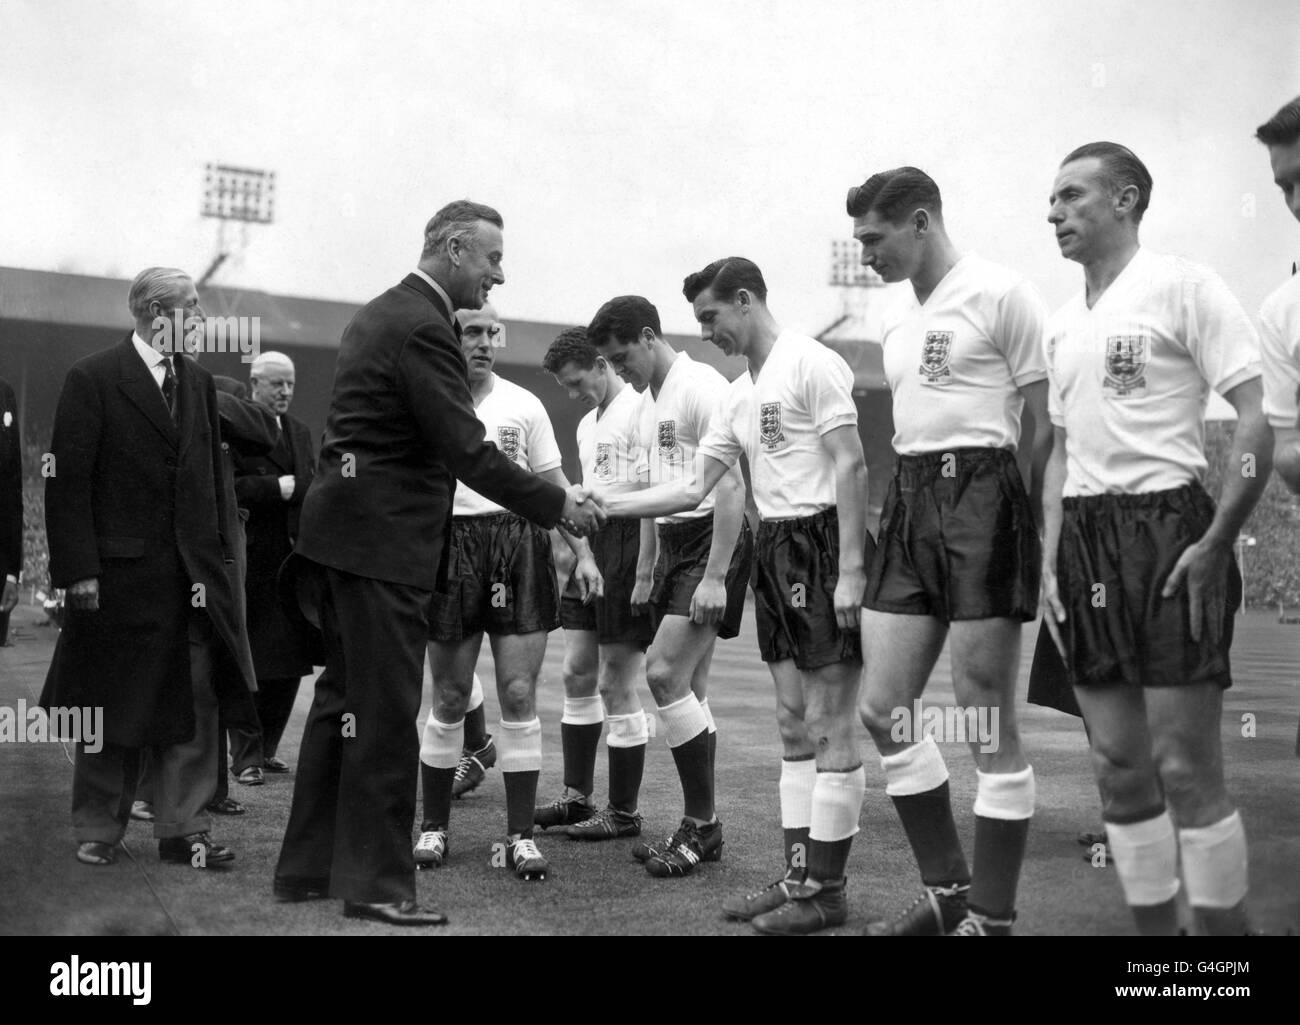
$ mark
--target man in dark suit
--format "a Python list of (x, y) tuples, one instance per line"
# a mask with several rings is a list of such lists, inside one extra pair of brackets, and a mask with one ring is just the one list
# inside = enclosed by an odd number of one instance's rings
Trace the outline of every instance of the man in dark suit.
[(96, 743), (77, 743), (73, 783), (73, 823), (80, 861), (98, 866), (112, 863), (129, 815), (141, 749), (149, 748), (154, 774), (155, 831), (161, 859), (206, 868), (232, 861), (234, 853), (212, 841), (207, 806), (214, 794), (217, 750), (217, 689), (255, 687), (231, 586), (234, 553), (216, 396), (211, 374), (182, 354), (183, 342), (154, 329), (179, 314), (189, 323), (203, 316), (193, 281), (179, 270), (151, 267), (136, 277), (127, 299), (137, 328), (118, 345), (78, 361), (68, 373), (58, 404), (51, 447), (54, 468), (45, 488), (51, 583), (67, 589), (67, 612), (40, 701), (44, 707), (102, 707), (104, 728)]
[(417, 906), (411, 837), (417, 788), (419, 739), (415, 721), (420, 701), (429, 604), (446, 582), (445, 560), (456, 478), (506, 508), (548, 528), (562, 521), (576, 533), (590, 532), (604, 513), (576, 487), (567, 491), (520, 468), (488, 441), (473, 408), (453, 314), (457, 308), (480, 309), (493, 285), (502, 283), (502, 217), (489, 207), (460, 200), (441, 209), (427, 225), (418, 269), (364, 307), (351, 321), (341, 341), (330, 408), (315, 479), (304, 502), (295, 557), (301, 603), (321, 623), (326, 659), (303, 736), (293, 803), (274, 883), (280, 900), (341, 897), (345, 915), (407, 925), (442, 925), (446, 917)]
[(6, 642), (9, 614), (18, 602), (18, 588), (22, 567), (23, 509), (20, 435), (17, 406), (12, 387), (0, 378), (0, 646)]
[(276, 578), (297, 537), (302, 503), (314, 474), (314, 460), (308, 427), (288, 413), (296, 376), (293, 363), (283, 352), (261, 352), (251, 365), (251, 399), (273, 418), (275, 444), (269, 452), (257, 454), (236, 452), (235, 487), (240, 507), (249, 511), (246, 526), (248, 566), (246, 584), (248, 629), (258, 686), (256, 702), (261, 734), (232, 734), (232, 771), (243, 785), (262, 784), (264, 771), (278, 773), (289, 772), (289, 766), (276, 754), (294, 703), (301, 677), (323, 660), (318, 635), (301, 619), (288, 617), (279, 607)]

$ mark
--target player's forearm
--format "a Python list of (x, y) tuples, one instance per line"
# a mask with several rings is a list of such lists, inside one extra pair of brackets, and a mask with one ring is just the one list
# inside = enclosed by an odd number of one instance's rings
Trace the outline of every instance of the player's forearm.
[(648, 580), (652, 578), (657, 555), (657, 528), (653, 518), (641, 519), (640, 528), (640, 539), (636, 572), (637, 579)]
[(1274, 449), (1274, 468), (1288, 488), (1295, 494), (1300, 494), (1300, 433), (1293, 429), (1275, 431), (1276, 437)]
[(857, 461), (842, 461), (836, 465), (836, 501), (840, 545), (839, 566), (841, 574), (864, 571), (864, 541), (866, 530), (868, 495), (868, 474), (865, 464)]
[(1041, 498), (1041, 512), (1042, 550), (1045, 559), (1054, 567), (1060, 538), (1063, 516), (1063, 490), (1066, 478), (1067, 465), (1065, 447), (1062, 439), (1058, 437), (1055, 442), (1044, 467)]
[(642, 490), (616, 493), (601, 496), (609, 516), (645, 519), (670, 515), (695, 509), (705, 497), (693, 488), (694, 479), (683, 481), (670, 481)]
[(711, 549), (705, 570), (705, 578), (724, 581), (732, 556), (744, 519), (745, 489), (738, 468), (732, 468), (717, 486)]
[(1273, 433), (1261, 412), (1251, 416), (1239, 418), (1231, 452), (1223, 469), (1223, 486), (1215, 516), (1201, 542), (1227, 547), (1233, 544), (1264, 490), (1273, 464)]

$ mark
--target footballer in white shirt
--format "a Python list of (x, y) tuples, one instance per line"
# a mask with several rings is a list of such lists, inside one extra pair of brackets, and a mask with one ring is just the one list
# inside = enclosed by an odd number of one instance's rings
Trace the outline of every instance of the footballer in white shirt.
[[(723, 839), (715, 805), (716, 726), (707, 702), (709, 669), (717, 637), (732, 638), (738, 633), (753, 556), (753, 536), (744, 514), (745, 486), (738, 467), (729, 472), (712, 497), (693, 512), (659, 518), (653, 582), (639, 581), (631, 601), (648, 606), (656, 632), (646, 656), (646, 677), (675, 762), (684, 797), (684, 814), (678, 829), (664, 841), (638, 843), (632, 851), (653, 877), (672, 878), (689, 875), (700, 862), (720, 860)], [(697, 447), (724, 402), (729, 382), (715, 369), (675, 350), (663, 339), (658, 311), (645, 297), (630, 295), (613, 298), (600, 308), (588, 327), (588, 338), (621, 378), (644, 395), (639, 439), (646, 452), (650, 485), (691, 476)], [(642, 516), (641, 512), (606, 510), (612, 516)], [(617, 502), (624, 496), (610, 492), (608, 501)]]
[[(564, 766), (564, 791), (557, 800), (536, 809), (535, 823), (542, 828), (563, 827), (570, 838), (595, 841), (640, 835), (642, 820), (637, 807), (648, 739), (648, 721), (635, 689), (644, 667), (644, 653), (653, 635), (650, 618), (644, 609), (633, 609), (632, 598), (638, 579), (651, 580), (655, 553), (652, 520), (645, 521), (650, 543), (642, 550), (642, 520), (612, 516), (589, 542), (603, 582), (603, 593), (593, 601), (582, 601), (579, 581), (571, 578), (561, 597), (560, 616), (565, 638), (563, 677), (565, 696), (561, 732)], [(643, 396), (620, 378), (589, 341), (585, 327), (562, 330), (546, 352), (542, 366), (570, 396), (589, 410), (576, 428), (583, 484), (613, 491), (639, 488), (648, 470), (640, 436)], [(609, 801), (600, 811), (591, 802), (598, 745), (605, 719), (608, 723)]]
[[(1273, 437), (1263, 412), (1257, 340), (1250, 319), (1217, 275), (1201, 266), (1140, 248), (1139, 225), (1151, 195), (1152, 175), (1133, 152), (1115, 143), (1099, 142), (1077, 148), (1063, 160), (1053, 185), (1048, 216), (1062, 255), (1083, 265), (1085, 288), (1049, 320), (1047, 346), (1054, 445), (1044, 487), (1043, 613), (1067, 667), (1089, 734), (1113, 862), (1141, 934), (1177, 934), (1179, 874), (1200, 931), (1217, 934), (1246, 932), (1247, 852), (1243, 824), (1225, 788), (1221, 739), (1222, 691), (1230, 685), (1229, 647), (1241, 586), (1231, 547), (1266, 484), (1271, 465)], [(1217, 508), (1204, 489), (1204, 412), (1211, 387), (1235, 407), (1237, 423)]]
[(843, 924), (847, 916), (845, 869), (865, 790), (865, 777), (856, 741), (854, 715), (862, 665), (858, 613), (865, 581), (866, 470), (852, 394), (853, 375), (841, 357), (811, 338), (781, 330), (766, 305), (767, 289), (759, 268), (746, 258), (732, 257), (715, 262), (684, 280), (684, 292), (700, 325), (702, 337), (729, 355), (745, 355), (749, 369), (732, 383), (697, 450), (689, 473), (641, 492), (604, 497), (610, 515), (678, 515), (695, 510), (746, 455), (760, 521), (755, 553), (755, 602), (760, 650), (775, 682), (783, 757), (779, 791), (785, 851), (785, 875), (766, 888), (726, 900), (723, 912), (770, 934), (804, 934)]
[[(956, 249), (945, 229), (939, 187), (923, 170), (905, 166), (875, 174), (848, 193), (847, 208), (863, 260), (886, 281), (911, 284), (882, 322), (883, 365), (892, 391), (898, 460), (882, 512), (875, 557), (869, 569), (861, 623), (867, 665), (860, 712), (881, 756), (887, 788), (913, 848), (924, 888), (919, 898), (896, 917), (868, 923), (868, 935), (1003, 935), (1011, 932), (1020, 870), (1035, 799), (1035, 776), (1021, 749), (1015, 703), (1022, 624), (1037, 617), (1040, 552), (1035, 503), (1051, 437), (1046, 418), (1046, 373), (1041, 348), (1046, 306), (1031, 285), (1012, 270)], [(951, 810), (948, 769), (933, 736), (901, 727), (897, 710), (916, 708), (946, 640), (950, 642), (951, 672), (958, 713), (988, 711), (986, 726), (994, 742), (971, 741), (977, 774), (973, 871), (968, 865)], [(1031, 488), (1026, 490), (1016, 460), (1024, 411), (1032, 415)]]
[[(1300, 494), (1300, 336), (1300, 278), (1295, 272), (1292, 276), (1266, 299), (1260, 312), (1262, 361), (1264, 378), (1264, 410), (1275, 433), (1274, 466), (1292, 492)], [(1291, 213), (1300, 221), (1300, 96), (1283, 107), (1257, 130), (1256, 138), (1267, 146), (1274, 178)]]
[[(559, 605), (550, 534), (460, 483), (455, 492), (448, 553), (448, 592), (434, 596), (429, 615), (429, 657), (434, 696), (420, 748), (424, 814), (414, 856), (419, 867), (440, 867), (447, 857), (449, 819), (458, 765), (469, 750), (481, 770), (492, 763), (499, 745), (507, 808), (507, 847), (512, 868), (522, 879), (544, 879), (549, 866), (533, 840), (536, 794), (541, 762), (541, 729), (534, 700), (549, 631), (559, 627)], [(493, 373), (502, 327), (491, 304), (457, 311), (471, 397), (488, 436), (506, 456), (542, 477), (567, 488), (553, 429), (541, 401), (535, 395)], [(471, 691), (484, 632), (491, 638), (501, 716), (498, 744), (485, 732), (481, 700), (474, 706)], [(601, 579), (587, 542), (564, 534), (574, 553), (582, 597), (592, 601), (601, 591)]]

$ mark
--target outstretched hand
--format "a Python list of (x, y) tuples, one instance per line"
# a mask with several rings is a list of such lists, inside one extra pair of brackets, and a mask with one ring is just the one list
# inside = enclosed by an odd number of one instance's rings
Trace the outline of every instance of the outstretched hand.
[(604, 506), (599, 497), (590, 490), (579, 485), (571, 485), (566, 491), (566, 498), (561, 517), (562, 525), (575, 536), (584, 537), (594, 532), (607, 521), (607, 516)]

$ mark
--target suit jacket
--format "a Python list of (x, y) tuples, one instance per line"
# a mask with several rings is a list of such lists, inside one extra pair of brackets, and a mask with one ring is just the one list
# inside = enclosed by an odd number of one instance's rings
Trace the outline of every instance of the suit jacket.
[[(278, 600), (277, 573), (295, 547), (302, 504), (315, 472), (310, 431), (304, 423), (287, 414), (282, 415), (283, 430), (268, 453), (235, 452), (235, 490), (241, 508), (246, 509), (248, 629), (255, 669), (259, 679), (298, 677), (310, 673), (314, 663), (323, 663), (324, 658), (318, 634), (299, 618), (286, 616)], [(295, 487), (288, 502), (282, 498), (278, 479), (284, 475), (295, 476)]]
[(444, 560), (450, 531), (451, 507), (457, 478), (500, 505), (548, 528), (558, 523), (566, 497), (563, 489), (521, 469), (485, 438), (484, 427), (475, 414), (467, 383), (467, 373), (451, 312), (424, 279), (413, 273), (361, 309), (345, 330), (340, 346), (330, 407), (316, 473), (303, 505), (296, 553), (319, 564), (361, 576), (435, 591), (445, 582)]
[(46, 484), (46, 520), (52, 584), (60, 588), (93, 576), (100, 582), (98, 611), (67, 611), (41, 698), (43, 706), (104, 706), (104, 739), (123, 746), (168, 745), (192, 739), (195, 727), (189, 660), (189, 623), (193, 608), (201, 608), (212, 628), (215, 684), (219, 694), (233, 685), (253, 690), (255, 683), (246, 645), (242, 645), (232, 586), (234, 555), (216, 396), (211, 375), (188, 357), (177, 357), (177, 420), (173, 421), (159, 388), (128, 335), (119, 345), (79, 360), (67, 374), (57, 408), (51, 447), (55, 462)]
[(17, 406), (13, 390), (7, 382), (0, 380), (0, 586), (6, 575), (20, 576), (23, 564), (23, 513), (21, 449)]

